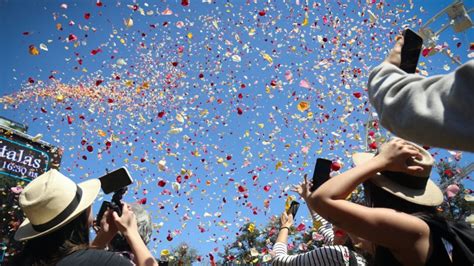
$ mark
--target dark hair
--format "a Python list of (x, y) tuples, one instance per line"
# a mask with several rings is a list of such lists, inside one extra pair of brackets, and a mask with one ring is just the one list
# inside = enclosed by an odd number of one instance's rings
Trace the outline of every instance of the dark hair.
[[(416, 204), (398, 197), (388, 192), (369, 181), (363, 182), (365, 198), (367, 206), (372, 207), (390, 208), (402, 212), (419, 217), (425, 217), (437, 220), (443, 220), (444, 218), (439, 215), (435, 207)], [(397, 261), (390, 250), (382, 246), (374, 245), (374, 249), (375, 253), (372, 258), (372, 263), (375, 265), (383, 265), (390, 264), (387, 262)]]
[(26, 241), (24, 250), (16, 256), (12, 262), (12, 265), (54, 265), (66, 256), (78, 250), (89, 248), (89, 239), (88, 216), (87, 211), (83, 211), (81, 214), (59, 229), (46, 235), (42, 236)]
[(413, 203), (396, 196), (388, 192), (369, 181), (363, 183), (365, 199), (367, 206), (372, 207), (388, 208), (403, 212), (409, 214), (421, 213), (430, 214), (436, 214), (436, 208), (431, 206), (426, 206)]

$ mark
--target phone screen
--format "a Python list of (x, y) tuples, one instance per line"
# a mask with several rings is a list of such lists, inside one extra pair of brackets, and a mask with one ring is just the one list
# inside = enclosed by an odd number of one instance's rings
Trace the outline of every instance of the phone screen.
[(99, 178), (101, 182), (101, 187), (104, 192), (104, 193), (108, 194), (126, 186), (130, 185), (133, 181), (128, 171), (125, 167), (122, 167), (109, 173)]
[(313, 176), (312, 183), (311, 191), (315, 190), (328, 180), (330, 176), (332, 161), (326, 159), (320, 158), (318, 158), (316, 164)]
[(401, 55), (401, 60), (400, 69), (401, 69), (408, 73), (415, 73), (422, 47), (423, 41), (422, 37), (421, 37), (411, 29), (406, 29), (404, 32), (404, 44), (402, 48)]
[(293, 217), (294, 219), (296, 215), (299, 208), (300, 203), (296, 201), (292, 201), (287, 213), (289, 214), (291, 213)]

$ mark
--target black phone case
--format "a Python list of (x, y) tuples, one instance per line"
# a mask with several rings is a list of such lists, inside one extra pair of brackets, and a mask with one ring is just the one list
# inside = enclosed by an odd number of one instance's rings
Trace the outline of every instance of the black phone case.
[(423, 40), (415, 31), (408, 29), (403, 32), (404, 40), (404, 44), (402, 48), (401, 54), (401, 58), (400, 69), (401, 69), (408, 73), (415, 73), (422, 47)]
[(121, 167), (99, 178), (101, 182), (101, 187), (105, 194), (108, 194), (113, 192), (121, 188), (129, 185), (133, 183), (133, 180), (128, 171), (125, 167)]
[(299, 208), (300, 203), (296, 201), (292, 201), (289, 209), (288, 210), (288, 214), (292, 213), (293, 218), (295, 217)]
[(329, 175), (331, 170), (332, 161), (326, 159), (320, 158), (318, 158), (315, 167), (312, 180), (312, 185), (310, 189), (310, 191), (314, 191), (325, 182), (329, 179)]
[(97, 215), (96, 221), (98, 226), (100, 226), (100, 222), (104, 214), (108, 207), (109, 209), (110, 205), (110, 202), (106, 201), (103, 201), (99, 211)]

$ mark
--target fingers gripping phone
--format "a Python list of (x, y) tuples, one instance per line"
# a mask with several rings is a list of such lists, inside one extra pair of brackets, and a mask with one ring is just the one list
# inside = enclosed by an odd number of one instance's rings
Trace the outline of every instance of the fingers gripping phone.
[(292, 214), (293, 218), (295, 218), (300, 205), (300, 203), (296, 201), (292, 201), (290, 206), (287, 212), (287, 214)]
[(312, 184), (310, 191), (314, 191), (330, 178), (330, 173), (331, 169), (332, 161), (326, 159), (320, 158), (318, 158), (316, 163), (315, 168), (313, 175)]
[(121, 200), (123, 195), (127, 190), (127, 186), (133, 183), (133, 180), (128, 171), (124, 166), (99, 178), (101, 185), (102, 190), (107, 194), (114, 192), (114, 194), (111, 201), (104, 201), (101, 206), (101, 207), (97, 216), (97, 222), (100, 223), (103, 215), (107, 209), (111, 209), (121, 216), (122, 212), (122, 205)]
[(406, 29), (403, 34), (404, 40), (404, 44), (402, 48), (401, 55), (401, 60), (400, 69), (401, 69), (408, 73), (415, 73), (422, 47), (423, 41), (422, 37), (412, 30), (410, 29)]

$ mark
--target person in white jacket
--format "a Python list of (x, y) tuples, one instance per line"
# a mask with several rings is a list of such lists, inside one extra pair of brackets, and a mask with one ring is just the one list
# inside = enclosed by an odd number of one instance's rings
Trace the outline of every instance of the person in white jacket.
[(390, 53), (387, 59), (380, 65), (374, 68), (369, 75), (368, 84), (369, 100), (376, 110), (383, 126), (393, 133), (402, 138), (425, 145), (448, 149), (474, 152), (474, 60), (469, 61), (458, 68), (453, 72), (443, 75), (424, 77), (420, 75), (406, 73), (398, 67), (401, 61), (401, 52), (404, 42), (403, 36), (398, 36), (394, 49)]

